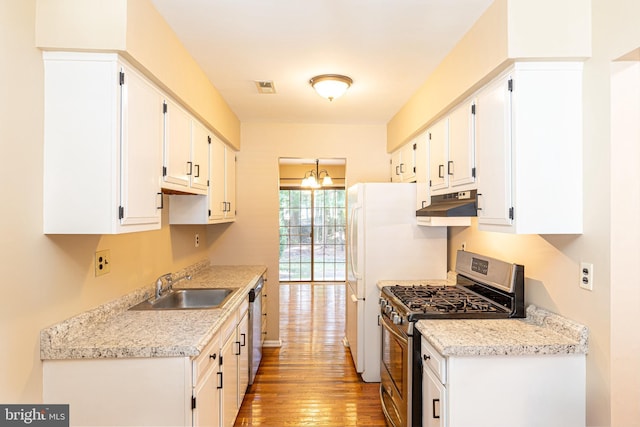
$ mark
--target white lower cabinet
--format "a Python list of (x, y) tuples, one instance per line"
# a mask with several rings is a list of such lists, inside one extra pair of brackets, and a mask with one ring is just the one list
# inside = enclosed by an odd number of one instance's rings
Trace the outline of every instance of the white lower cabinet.
[(205, 426), (209, 427), (233, 426), (248, 384), (247, 318), (248, 300), (244, 300), (236, 312), (231, 315), (196, 358), (182, 357), (116, 358), (43, 360), (43, 403), (70, 404), (71, 426)]
[(585, 423), (585, 375), (586, 359), (584, 354), (569, 354), (506, 356), (455, 356), (443, 357), (422, 337), (421, 354), (423, 365), (422, 403), (422, 427), (519, 427), (534, 426), (557, 427), (583, 427)]

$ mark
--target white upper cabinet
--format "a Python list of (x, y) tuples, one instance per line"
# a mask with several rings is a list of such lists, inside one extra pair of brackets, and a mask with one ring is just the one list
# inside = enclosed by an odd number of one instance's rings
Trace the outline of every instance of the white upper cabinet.
[(453, 110), (449, 116), (449, 136), (447, 167), (446, 168), (449, 179), (449, 188), (455, 191), (459, 190), (475, 189), (475, 176), (476, 172), (475, 163), (475, 100), (468, 100)]
[(475, 189), (475, 101), (469, 100), (460, 104), (445, 117), (432, 126), (429, 130), (430, 138), (429, 142), (430, 188), (433, 195), (465, 190)]
[(160, 229), (162, 197), (160, 191), (160, 172), (162, 141), (162, 95), (147, 79), (114, 54), (67, 52), (44, 52), (45, 88), (44, 157), (44, 232), (51, 234), (111, 234)]
[(210, 142), (208, 146), (208, 168), (210, 179), (207, 196), (175, 195), (170, 195), (169, 224), (209, 224), (229, 222), (235, 221), (235, 177), (236, 153), (213, 134), (209, 133)]
[(518, 63), (479, 92), (477, 98), (477, 112), (478, 218), (479, 230), (496, 231), (525, 234), (574, 234), (582, 232), (582, 63), (531, 62)]
[(171, 99), (168, 98), (164, 100), (164, 129), (163, 178), (163, 187), (178, 190), (186, 191), (190, 185), (189, 164), (191, 160), (191, 117), (187, 112)]
[(416, 174), (416, 152), (417, 146), (415, 140), (413, 140), (406, 144), (392, 154), (391, 161), (391, 182), (415, 182)]
[(164, 103), (164, 140), (163, 177), (162, 188), (179, 192), (206, 195), (208, 190), (209, 170), (209, 142), (210, 134), (209, 130), (170, 98), (165, 98)]
[(415, 166), (416, 170), (416, 210), (426, 207), (430, 204), (429, 174), (428, 157), (428, 132), (423, 132), (415, 138), (416, 150), (415, 152), (416, 160)]
[(428, 129), (429, 153), (429, 181), (431, 194), (435, 194), (439, 190), (444, 190), (448, 187), (449, 179), (447, 172), (448, 129), (449, 125), (448, 117), (437, 122)]

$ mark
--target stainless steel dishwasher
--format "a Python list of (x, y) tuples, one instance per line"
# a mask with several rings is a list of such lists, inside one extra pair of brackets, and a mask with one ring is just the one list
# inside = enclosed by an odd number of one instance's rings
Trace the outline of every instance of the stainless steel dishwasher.
[(264, 284), (264, 280), (261, 276), (254, 288), (249, 291), (249, 378), (249, 384), (253, 384), (262, 356), (262, 345), (263, 341), (262, 326), (262, 291)]

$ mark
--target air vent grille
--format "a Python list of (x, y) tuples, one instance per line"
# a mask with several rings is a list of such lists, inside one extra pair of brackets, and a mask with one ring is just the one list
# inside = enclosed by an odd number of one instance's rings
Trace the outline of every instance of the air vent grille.
[(255, 81), (256, 86), (259, 94), (272, 94), (276, 93), (275, 86), (273, 82), (274, 81)]

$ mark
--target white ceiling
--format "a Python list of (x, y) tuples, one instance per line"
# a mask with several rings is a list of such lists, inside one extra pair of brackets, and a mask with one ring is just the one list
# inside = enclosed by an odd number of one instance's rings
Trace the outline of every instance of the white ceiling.
[[(410, 97), (424, 82), (430, 73), (473, 24), (493, 0), (155, 0), (151, 0), (240, 120), (246, 122), (348, 123), (387, 123)], [(326, 73), (349, 75), (355, 82), (345, 96), (331, 102), (317, 95), (307, 83), (312, 76)], [(255, 80), (273, 80), (277, 94), (257, 94)]]

